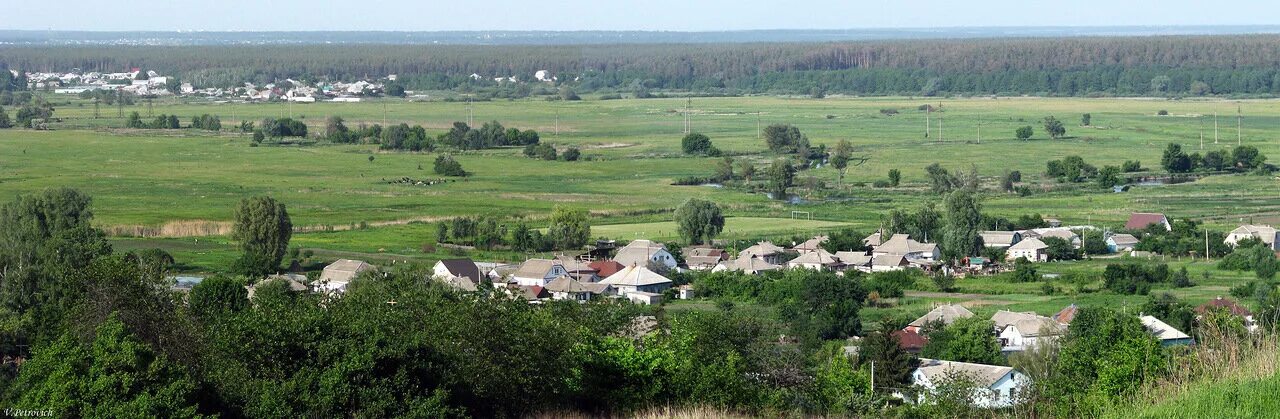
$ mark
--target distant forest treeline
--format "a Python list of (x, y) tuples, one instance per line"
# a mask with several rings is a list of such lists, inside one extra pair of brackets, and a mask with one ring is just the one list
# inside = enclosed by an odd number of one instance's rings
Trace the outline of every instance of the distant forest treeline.
[[(326, 78), (348, 80), (397, 74), (407, 89), (453, 89), (470, 85), (493, 85), (492, 77), (516, 76), (527, 82), (537, 70), (548, 70), (579, 91), (630, 91), (644, 89), (670, 89), (748, 93), (948, 94), (1157, 95), (1206, 94), (1280, 94), (1280, 35), (1243, 35), (1237, 36), (1105, 37), (1089, 38), (879, 41), (824, 43), (688, 44), (523, 46), (323, 45), (201, 46), (0, 47), (0, 64), (28, 71), (120, 71), (136, 66), (173, 75), (202, 87), (226, 87), (246, 81), (262, 83), (288, 78), (314, 80)], [(474, 73), (485, 77), (478, 82), (468, 77)]]

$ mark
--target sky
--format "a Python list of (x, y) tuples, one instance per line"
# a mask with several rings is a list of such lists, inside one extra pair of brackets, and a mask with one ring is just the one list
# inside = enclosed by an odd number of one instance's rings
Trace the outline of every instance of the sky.
[(150, 30), (227, 31), (385, 30), (390, 31), (507, 30), (608, 30), (709, 31), (765, 29), (843, 29), (1019, 26), (1095, 26), (1272, 25), (1280, 14), (1280, 0), (1225, 0), (1212, 2), (1201, 0), (921, 0), (797, 0), (775, 1), (753, 0), (471, 0), (375, 0), (354, 2), (329, 0), (209, 0), (194, 1), (116, 0), (63, 0), (51, 9), (47, 3), (29, 0), (6, 0), (5, 17), (0, 29), (120, 31)]

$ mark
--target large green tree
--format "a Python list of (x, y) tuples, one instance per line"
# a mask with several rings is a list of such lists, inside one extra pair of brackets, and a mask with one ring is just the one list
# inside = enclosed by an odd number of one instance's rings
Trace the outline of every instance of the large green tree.
[(588, 214), (585, 210), (556, 206), (552, 212), (547, 235), (556, 249), (566, 250), (579, 248), (590, 241), (591, 228)]
[(810, 145), (809, 140), (797, 127), (785, 124), (773, 124), (766, 127), (763, 134), (765, 138), (766, 144), (770, 150), (776, 153), (798, 153), (803, 154), (807, 153)]
[(673, 215), (680, 234), (689, 244), (697, 244), (708, 243), (723, 230), (725, 219), (718, 205), (710, 201), (695, 198), (691, 198), (678, 207)]
[(90, 344), (81, 344), (74, 333), (69, 332), (50, 344), (36, 349), (31, 360), (23, 365), (13, 390), (18, 396), (13, 406), (35, 409), (47, 409), (65, 417), (196, 417), (197, 385), (186, 371), (130, 334), (120, 320), (113, 317), (97, 328)]
[(945, 224), (943, 228), (942, 255), (944, 259), (953, 262), (965, 257), (979, 254), (983, 248), (983, 241), (979, 233), (982, 221), (981, 206), (974, 194), (965, 190), (958, 190), (948, 195), (944, 202), (944, 210)]
[(235, 239), (239, 241), (242, 254), (235, 266), (240, 273), (252, 276), (260, 276), (277, 271), (288, 248), (288, 244), (292, 234), (292, 223), (284, 204), (264, 195), (243, 199), (234, 213), (235, 223), (233, 234)]
[(768, 184), (768, 189), (773, 199), (780, 200), (785, 200), (787, 196), (787, 189), (792, 186), (795, 174), (795, 169), (789, 160), (784, 158), (775, 160), (768, 169), (766, 173)]
[(1135, 316), (1108, 309), (1086, 307), (1079, 309), (1060, 345), (1060, 350), (1054, 370), (1054, 378), (1041, 387), (1046, 396), (1073, 410), (1068, 416), (1096, 416), (1099, 408), (1133, 394), (1143, 388), (1142, 384), (1160, 376), (1167, 366), (1165, 351), (1161, 344)]
[(923, 349), (921, 356), (927, 358), (995, 365), (1002, 364), (1004, 359), (1001, 353), (999, 343), (992, 332), (994, 327), (992, 321), (977, 317), (960, 319), (941, 329), (928, 333), (929, 341)]

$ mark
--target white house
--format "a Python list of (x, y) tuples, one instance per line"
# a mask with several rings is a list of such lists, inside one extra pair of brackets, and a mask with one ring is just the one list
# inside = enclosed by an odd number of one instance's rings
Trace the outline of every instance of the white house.
[(798, 257), (792, 260), (787, 263), (788, 268), (794, 269), (798, 268), (816, 270), (824, 270), (828, 269), (837, 270), (844, 265), (834, 255), (820, 248), (804, 252)]
[(475, 290), (482, 280), (488, 280), (488, 277), (481, 271), (476, 263), (468, 258), (463, 258), (459, 259), (443, 259), (437, 262), (433, 267), (433, 278), (462, 289), (470, 291)]
[(1029, 383), (1029, 379), (1011, 367), (948, 361), (920, 358), (920, 365), (912, 374), (912, 383), (924, 390), (917, 401), (927, 403), (932, 392), (949, 380), (972, 380), (976, 386), (973, 390), (972, 399), (976, 406), (984, 408), (1003, 408), (1012, 406), (1017, 403), (1018, 395)]
[(906, 269), (910, 264), (908, 260), (901, 255), (892, 254), (890, 255), (883, 255), (873, 256), (871, 264), (871, 272), (884, 272), (902, 270)]
[(535, 286), (544, 287), (551, 281), (559, 277), (569, 275), (568, 271), (559, 262), (549, 259), (529, 259), (523, 263), (517, 271), (512, 275), (512, 279), (520, 286)]
[(745, 273), (754, 275), (764, 271), (778, 270), (782, 268), (780, 265), (773, 264), (758, 256), (748, 254), (744, 254), (738, 258), (722, 262), (713, 267), (711, 272), (734, 271), (740, 271)]
[(1019, 351), (1058, 339), (1065, 333), (1066, 327), (1052, 318), (1039, 316), (1017, 320), (1005, 327), (999, 334), (999, 338), (1003, 351)]
[(340, 293), (345, 292), (349, 284), (358, 277), (360, 273), (376, 269), (374, 266), (362, 261), (356, 260), (341, 259), (325, 267), (320, 277), (313, 285), (317, 292), (336, 293)]
[(676, 258), (667, 251), (663, 245), (647, 240), (635, 240), (618, 250), (614, 258), (615, 261), (625, 266), (645, 266), (651, 262), (660, 264), (669, 269), (674, 269), (677, 264)]
[(1234, 247), (1241, 240), (1252, 238), (1259, 239), (1269, 248), (1273, 250), (1280, 250), (1280, 239), (1280, 231), (1271, 226), (1263, 225), (1243, 225), (1231, 231), (1223, 242)]
[(1033, 262), (1043, 262), (1047, 261), (1047, 250), (1048, 246), (1041, 240), (1034, 238), (1027, 238), (1010, 247), (1006, 253), (1006, 259), (1012, 261), (1023, 258)]
[(628, 266), (623, 269), (604, 279), (599, 283), (609, 285), (621, 295), (638, 292), (645, 293), (660, 293), (672, 286), (671, 280), (643, 266)]
[(819, 250), (821, 250), (821, 244), (829, 240), (829, 237), (824, 235), (819, 235), (794, 246), (791, 251), (799, 253), (804, 253)]

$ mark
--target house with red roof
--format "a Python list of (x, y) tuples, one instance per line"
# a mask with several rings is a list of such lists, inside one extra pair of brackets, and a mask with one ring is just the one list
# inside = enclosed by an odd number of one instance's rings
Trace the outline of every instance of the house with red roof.
[(1125, 225), (1125, 229), (1130, 230), (1142, 230), (1153, 224), (1162, 225), (1166, 231), (1171, 231), (1171, 225), (1168, 219), (1164, 214), (1158, 213), (1132, 213)]

